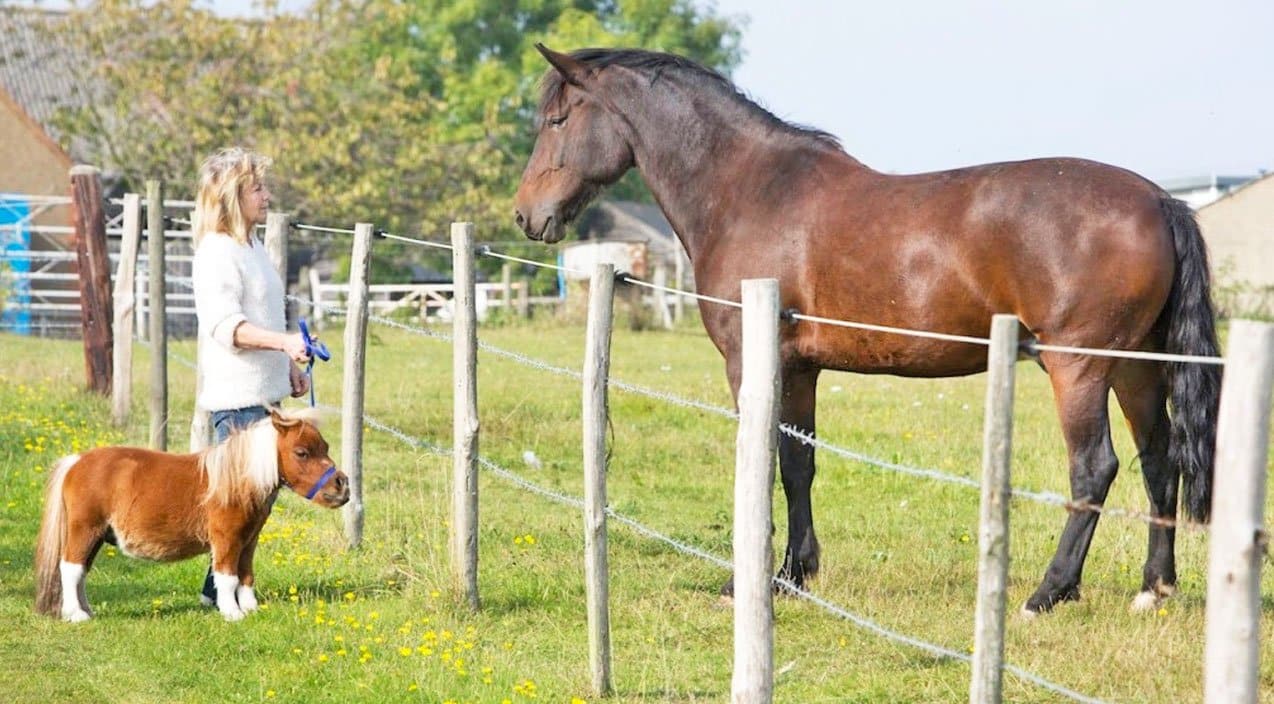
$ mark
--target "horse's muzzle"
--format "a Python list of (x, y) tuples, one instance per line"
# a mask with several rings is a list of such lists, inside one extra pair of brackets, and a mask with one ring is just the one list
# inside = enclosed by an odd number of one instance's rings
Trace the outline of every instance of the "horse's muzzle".
[(348, 478), (344, 473), (338, 471), (332, 478), (327, 487), (320, 491), (317, 498), (322, 505), (331, 508), (337, 508), (346, 504), (350, 499), (350, 491)]
[(562, 218), (554, 211), (544, 208), (539, 209), (540, 213), (524, 213), (520, 208), (515, 210), (515, 222), (529, 239), (551, 244), (562, 240), (565, 234), (565, 229)]

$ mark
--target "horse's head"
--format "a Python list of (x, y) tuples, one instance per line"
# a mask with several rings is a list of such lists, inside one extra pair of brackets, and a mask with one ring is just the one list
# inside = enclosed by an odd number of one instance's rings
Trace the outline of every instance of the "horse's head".
[(516, 221), (530, 239), (553, 243), (565, 237), (565, 227), (602, 188), (615, 182), (635, 163), (626, 124), (601, 92), (601, 71), (570, 55), (557, 53), (537, 43), (537, 48), (553, 67), (544, 77), (544, 88), (537, 118), (538, 136), (515, 197)]
[(298, 494), (323, 506), (331, 508), (340, 507), (349, 501), (350, 494), (347, 476), (338, 470), (328, 454), (329, 446), (314, 424), (301, 418), (285, 416), (272, 408), (271, 420), (277, 432), (279, 476), (285, 484)]

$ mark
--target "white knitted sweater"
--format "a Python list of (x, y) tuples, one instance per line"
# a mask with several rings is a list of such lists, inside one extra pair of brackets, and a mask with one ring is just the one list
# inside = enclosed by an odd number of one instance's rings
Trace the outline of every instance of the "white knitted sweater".
[(253, 239), (253, 246), (241, 245), (227, 235), (216, 233), (204, 236), (194, 255), (192, 274), (198, 330), (200, 388), (196, 405), (208, 411), (229, 410), (277, 402), (290, 394), (289, 360), (284, 352), (273, 350), (247, 350), (234, 347), (234, 329), (245, 321), (260, 328), (278, 332), (285, 331), (284, 287), (260, 241)]

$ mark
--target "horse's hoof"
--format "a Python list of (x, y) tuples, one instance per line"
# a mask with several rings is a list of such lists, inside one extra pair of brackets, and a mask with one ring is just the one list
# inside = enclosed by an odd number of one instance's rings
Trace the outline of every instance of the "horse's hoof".
[(70, 623), (79, 623), (87, 621), (91, 618), (90, 614), (81, 609), (77, 609), (67, 612), (63, 612), (62, 619)]
[(250, 587), (240, 587), (237, 591), (237, 602), (241, 610), (247, 614), (258, 609), (258, 603), (255, 597), (254, 590)]
[(717, 603), (718, 608), (729, 609), (733, 609), (734, 600), (732, 595), (723, 594), (719, 596)]
[(1131, 601), (1130, 611), (1134, 613), (1142, 613), (1156, 610), (1158, 606), (1162, 603), (1162, 599), (1159, 595), (1152, 591), (1142, 591)]
[(1027, 605), (1023, 605), (1019, 613), (1021, 618), (1025, 621), (1030, 621), (1034, 620), (1040, 616), (1041, 612), (1033, 610)]
[(215, 599), (206, 595), (201, 594), (199, 598), (199, 602), (201, 606), (208, 607), (212, 607), (216, 605)]
[(232, 610), (222, 610), (221, 613), (227, 622), (237, 622), (243, 620), (246, 614), (241, 610), (236, 608)]

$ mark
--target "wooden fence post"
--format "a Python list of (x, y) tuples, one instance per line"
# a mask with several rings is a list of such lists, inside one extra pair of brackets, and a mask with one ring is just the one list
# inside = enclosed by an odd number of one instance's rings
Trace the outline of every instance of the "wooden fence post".
[(664, 288), (668, 288), (666, 264), (661, 261), (656, 265), (654, 275), (654, 283), (658, 288), (652, 290), (652, 299), (655, 316), (655, 323), (665, 329), (672, 329), (674, 322), (668, 306), (668, 295)]
[(350, 482), (350, 500), (343, 509), (346, 539), (351, 547), (359, 547), (363, 536), (364, 512), (362, 457), (364, 400), (365, 352), (367, 318), (368, 282), (373, 224), (357, 222), (352, 250), (346, 318), (343, 341), (344, 355), (342, 394), (342, 466)]
[(105, 218), (100, 173), (97, 168), (87, 165), (76, 165), (70, 171), (76, 248), (78, 264), (83, 343), (87, 389), (103, 395), (112, 395), (112, 306), (109, 257), (106, 243)]
[(508, 262), (504, 262), (501, 269), (502, 295), (502, 310), (506, 315), (513, 313), (513, 308), (512, 269), (512, 265)]
[(165, 249), (163, 207), (163, 183), (158, 180), (147, 180), (147, 192), (149, 289), (148, 294), (148, 321), (151, 357), (150, 400), (151, 421), (150, 426), (150, 443), (152, 448), (163, 451), (167, 449), (168, 397), (167, 380), (166, 293)]
[[(288, 245), (287, 241), (288, 233), (289, 216), (285, 213), (271, 211), (267, 213), (267, 220), (265, 228), (264, 243), (266, 251), (271, 262), (281, 279), (285, 296), (288, 294), (288, 271), (287, 267)], [(295, 327), (296, 319), (295, 309), (285, 297), (285, 324), (290, 329)]]
[(457, 586), (463, 593), (465, 602), (475, 611), (480, 605), (477, 580), (478, 540), (478, 496), (477, 463), (479, 432), (476, 378), (476, 319), (474, 249), (474, 227), (472, 223), (458, 222), (451, 225), (454, 287), (453, 310), (453, 433), (454, 439), (451, 530), (450, 542), (452, 569)]
[(584, 516), (586, 598), (590, 668), (594, 693), (601, 698), (613, 692), (611, 668), (606, 510), (606, 433), (608, 414), (608, 396), (607, 389), (613, 321), (614, 265), (602, 262), (595, 267), (589, 291), (589, 306), (583, 380), (583, 452), (585, 497)]
[(734, 572), (734, 652), (731, 701), (735, 704), (769, 704), (773, 694), (773, 631), (771, 515), (780, 395), (778, 339), (779, 303), (777, 279), (751, 279), (742, 281), (742, 378), (738, 394), (739, 424), (736, 445), (733, 542)]
[(1009, 528), (1010, 474), (1014, 400), (1015, 364), (1017, 359), (1019, 322), (1014, 315), (993, 315), (988, 354), (988, 372), (985, 410), (979, 534), (978, 589), (975, 611), (975, 624), (970, 695), (970, 704), (997, 704), (1001, 701), (1002, 689), (1006, 591), (1009, 561)]
[(531, 317), (530, 298), (529, 294), (530, 284), (529, 279), (524, 279), (518, 285), (518, 300), (517, 304), (519, 316), (524, 319), (528, 319)]
[(123, 229), (113, 297), (114, 311), (112, 418), (115, 425), (122, 426), (127, 422), (131, 410), (132, 392), (133, 344), (136, 300), (135, 293), (136, 265), (140, 239), (141, 221), (140, 194), (126, 193), (123, 200)]
[(1210, 532), (1206, 609), (1206, 629), (1204, 690), (1206, 704), (1257, 703), (1259, 688), (1261, 615), (1260, 571), (1270, 538), (1264, 528), (1265, 478), (1268, 454), (1271, 395), (1274, 382), (1274, 324), (1237, 320), (1231, 322), (1221, 394)]
[[(684, 292), (685, 288), (685, 257), (679, 247), (674, 257), (675, 268), (674, 269), (674, 282), (673, 287)], [(673, 321), (674, 325), (679, 325), (682, 321), (684, 317), (684, 295), (678, 294), (674, 296), (673, 309)]]
[(321, 283), (318, 271), (314, 268), (310, 268), (308, 280), (309, 284), (309, 297), (312, 303), (311, 308), (311, 313), (316, 329), (322, 329), (325, 324), (325, 313), (321, 296)]

